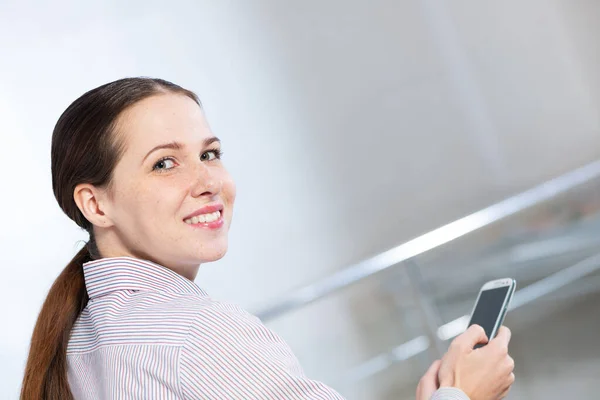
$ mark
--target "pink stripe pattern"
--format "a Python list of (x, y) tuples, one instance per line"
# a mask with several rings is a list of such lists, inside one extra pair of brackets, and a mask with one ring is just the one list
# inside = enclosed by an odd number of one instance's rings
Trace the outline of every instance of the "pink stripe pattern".
[(235, 305), (213, 300), (195, 283), (156, 263), (129, 257), (113, 257), (93, 261), (83, 264), (85, 281), (90, 300), (76, 322), (71, 335), (67, 351), (69, 385), (76, 400), (124, 399), (311, 399), (326, 400), (343, 399), (340, 395), (324, 384), (307, 378), (288, 345), (257, 318)]

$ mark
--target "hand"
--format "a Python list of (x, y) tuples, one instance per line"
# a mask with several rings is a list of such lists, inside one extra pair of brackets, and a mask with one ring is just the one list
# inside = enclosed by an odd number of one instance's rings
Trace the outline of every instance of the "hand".
[(448, 351), (442, 360), (438, 376), (441, 387), (449, 386), (461, 389), (472, 400), (492, 400), (505, 398), (515, 379), (514, 372), (514, 361), (508, 354), (508, 346), (511, 336), (510, 330), (504, 326), (500, 328), (498, 335), (485, 346), (478, 349), (472, 349), (476, 344), (489, 342), (485, 332), (480, 326), (474, 325), (453, 341)]
[(416, 396), (416, 400), (430, 400), (434, 393), (439, 387), (438, 374), (440, 368), (441, 362), (440, 360), (436, 360), (429, 368), (425, 374), (421, 379), (417, 387)]

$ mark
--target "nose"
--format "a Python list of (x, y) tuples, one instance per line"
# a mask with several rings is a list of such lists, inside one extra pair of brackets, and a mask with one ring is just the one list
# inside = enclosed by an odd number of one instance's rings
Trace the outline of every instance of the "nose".
[(193, 184), (191, 190), (191, 195), (194, 197), (208, 196), (209, 197), (214, 196), (220, 193), (222, 185), (222, 181), (217, 173), (210, 167), (204, 163), (200, 163), (196, 171)]

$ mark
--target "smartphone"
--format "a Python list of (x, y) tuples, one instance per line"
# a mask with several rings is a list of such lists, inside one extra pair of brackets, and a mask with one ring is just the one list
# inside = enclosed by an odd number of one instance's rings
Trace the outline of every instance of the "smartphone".
[[(502, 325), (508, 308), (516, 288), (516, 280), (509, 278), (505, 278), (487, 282), (481, 288), (474, 306), (468, 326), (475, 324), (480, 325), (484, 330), (489, 340), (493, 339)], [(479, 344), (474, 347), (477, 348), (484, 346)]]

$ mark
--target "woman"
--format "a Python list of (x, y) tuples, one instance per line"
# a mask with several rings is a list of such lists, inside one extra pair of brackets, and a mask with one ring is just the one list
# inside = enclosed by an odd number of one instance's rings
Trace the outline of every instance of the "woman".
[[(55, 197), (63, 211), (89, 234), (89, 240), (55, 281), (41, 310), (33, 334), (20, 398), (27, 399), (341, 399), (332, 389), (307, 378), (286, 343), (254, 317), (233, 305), (212, 300), (194, 281), (200, 264), (220, 259), (226, 253), (236, 188), (221, 161), (221, 143), (211, 132), (195, 94), (169, 82), (157, 79), (127, 78), (91, 90), (71, 104), (58, 121), (52, 137), (52, 180)], [(500, 397), (510, 387), (512, 370), (506, 350), (509, 334), (505, 330), (485, 348), (473, 351), (473, 344), (486, 340), (482, 329), (473, 328), (457, 340), (442, 362), (435, 362), (417, 388), (419, 399), (458, 399), (486, 400)], [(481, 377), (482, 371), (495, 380), (492, 385)]]

